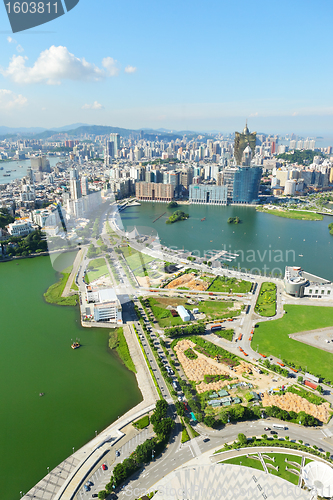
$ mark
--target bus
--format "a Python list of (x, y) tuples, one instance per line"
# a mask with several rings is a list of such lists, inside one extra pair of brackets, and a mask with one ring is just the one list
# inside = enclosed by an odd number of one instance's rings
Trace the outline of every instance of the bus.
[(211, 327), (211, 331), (214, 331), (221, 330), (222, 325), (220, 324), (213, 324)]
[(276, 429), (282, 430), (286, 430), (288, 428), (284, 425), (280, 424), (273, 424), (273, 428)]

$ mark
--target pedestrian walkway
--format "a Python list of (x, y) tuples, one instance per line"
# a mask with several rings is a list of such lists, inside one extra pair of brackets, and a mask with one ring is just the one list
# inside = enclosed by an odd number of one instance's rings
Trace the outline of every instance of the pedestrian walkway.
[(39, 500), (52, 500), (70, 475), (75, 470), (79, 463), (79, 460), (73, 455), (71, 455), (54, 469), (49, 473), (27, 493), (21, 499), (28, 500), (32, 499)]
[(62, 294), (62, 297), (67, 297), (77, 292), (71, 292), (71, 288), (75, 278), (78, 272), (80, 264), (83, 258), (86, 251), (86, 248), (82, 248), (84, 249), (79, 250), (74, 261), (72, 270), (66, 284)]

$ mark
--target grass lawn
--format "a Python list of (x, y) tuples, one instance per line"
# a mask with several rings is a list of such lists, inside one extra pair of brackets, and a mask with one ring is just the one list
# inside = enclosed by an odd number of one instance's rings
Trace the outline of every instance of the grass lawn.
[(123, 332), (123, 328), (119, 328), (117, 329), (113, 329), (109, 334), (109, 349), (115, 349), (119, 357), (127, 368), (131, 371), (136, 372), (135, 366), (130, 354), (128, 346)]
[[(261, 461), (253, 458), (247, 458), (245, 454), (240, 456), (231, 458), (231, 459), (224, 460), (220, 462), (221, 464), (221, 462), (229, 464), (240, 465), (248, 467), (257, 469), (262, 471), (264, 470), (262, 466)], [(249, 453), (251, 453), (250, 451), (249, 449)]]
[(329, 307), (294, 305), (284, 305), (286, 313), (281, 319), (260, 323), (255, 330), (254, 336), (252, 342), (252, 347), (255, 351), (259, 344), (259, 352), (268, 355), (274, 355), (298, 366), (306, 367), (308, 371), (315, 375), (319, 375), (327, 380), (333, 381), (333, 354), (302, 343), (288, 337), (288, 334), (303, 331), (333, 326), (333, 308)]
[(242, 280), (238, 280), (235, 278), (228, 278), (218, 276), (208, 288), (209, 292), (216, 292), (239, 293), (246, 293), (250, 291), (253, 283), (246, 281)]
[(263, 282), (261, 286), (257, 301), (255, 308), (255, 312), (260, 315), (266, 317), (270, 317), (276, 315), (276, 284), (269, 282)]
[(61, 274), (62, 275), (58, 282), (50, 286), (44, 295), (46, 302), (54, 304), (62, 305), (66, 305), (73, 306), (77, 304), (78, 295), (74, 295), (67, 297), (61, 297), (65, 287), (70, 275), (72, 269), (72, 265), (70, 267), (63, 270)]
[(206, 314), (206, 320), (215, 320), (238, 315), (241, 311), (241, 307), (238, 311), (234, 310), (230, 311), (228, 310), (233, 307), (234, 303), (230, 301), (203, 301), (198, 304), (199, 311)]
[(134, 249), (130, 247), (123, 247), (122, 252), (130, 268), (134, 273), (137, 276), (143, 277), (144, 275), (145, 265), (156, 259), (147, 255), (143, 253), (139, 252)]
[(301, 464), (301, 457), (296, 455), (292, 455), (280, 453), (265, 453), (263, 454), (271, 457), (276, 459), (274, 462), (266, 459), (266, 457), (264, 460), (267, 466), (268, 462), (269, 463), (276, 467), (277, 465), (280, 469), (277, 471), (269, 467), (268, 468), (269, 473), (270, 473), (288, 481), (296, 485), (298, 484), (298, 476), (290, 472), (285, 470), (287, 465), (288, 469), (289, 468), (299, 469), (294, 465), (285, 463), (285, 457), (289, 461), (295, 462)]
[(142, 429), (148, 426), (150, 422), (149, 416), (147, 415), (145, 415), (145, 416), (135, 422), (133, 422), (133, 426), (137, 429)]
[(184, 324), (180, 316), (173, 317), (169, 309), (167, 309), (167, 306), (170, 305), (176, 309), (177, 305), (185, 305), (186, 301), (183, 299), (174, 299), (154, 298), (150, 297), (148, 300), (153, 313), (161, 328), (165, 328)]
[(88, 271), (86, 274), (85, 280), (88, 284), (95, 280), (104, 275), (109, 275), (108, 269), (104, 258), (100, 258), (93, 260), (89, 263), (88, 267)]
[(215, 330), (213, 333), (216, 335), (229, 341), (232, 341), (233, 335), (234, 334), (234, 330), (232, 329), (229, 329), (225, 330)]
[(323, 216), (319, 214), (314, 213), (305, 211), (289, 210), (273, 210), (275, 209), (269, 210), (261, 209), (259, 211), (271, 214), (280, 217), (295, 219), (300, 220), (323, 220)]

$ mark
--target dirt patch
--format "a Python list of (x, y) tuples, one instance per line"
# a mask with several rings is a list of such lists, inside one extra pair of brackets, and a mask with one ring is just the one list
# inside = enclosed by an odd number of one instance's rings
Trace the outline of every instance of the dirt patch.
[(187, 274), (185, 274), (177, 278), (169, 283), (165, 288), (170, 289), (174, 289), (183, 286), (185, 286), (191, 290), (205, 291), (209, 288), (209, 283), (201, 280), (197, 278), (195, 278), (195, 275), (191, 273)]
[(179, 360), (188, 379), (197, 382), (201, 382), (197, 387), (198, 392), (203, 392), (207, 390), (213, 389), (217, 390), (222, 387), (229, 384), (230, 382), (224, 380), (207, 384), (203, 382), (205, 375), (226, 375), (230, 377), (239, 379), (248, 382), (248, 380), (242, 377), (243, 372), (252, 373), (252, 367), (247, 363), (241, 361), (240, 365), (236, 366), (233, 370), (224, 363), (220, 363), (211, 358), (204, 355), (196, 350), (198, 358), (194, 360), (190, 360), (184, 353), (187, 349), (195, 347), (195, 343), (190, 340), (185, 339), (180, 341), (179, 341), (175, 347), (175, 351)]
[(148, 278), (146, 276), (144, 277), (136, 277), (137, 280), (141, 288), (142, 287), (149, 288), (151, 285)]
[(265, 392), (262, 398), (263, 407), (270, 406), (274, 405), (284, 410), (288, 411), (293, 411), (297, 413), (303, 411), (312, 416), (316, 418), (320, 421), (326, 423), (331, 415), (329, 410), (330, 406), (328, 402), (320, 405), (315, 405), (309, 402), (305, 399), (295, 394), (291, 393), (286, 393), (282, 396), (276, 395), (269, 395)]

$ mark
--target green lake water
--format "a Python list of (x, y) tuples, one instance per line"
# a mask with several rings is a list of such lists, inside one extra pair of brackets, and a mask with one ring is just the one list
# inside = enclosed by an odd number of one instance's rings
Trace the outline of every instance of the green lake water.
[[(203, 256), (205, 251), (226, 249), (228, 251), (240, 254), (237, 259), (227, 264), (239, 266), (244, 269), (255, 269), (266, 270), (274, 274), (280, 271), (284, 274), (285, 265), (298, 265), (309, 272), (333, 281), (333, 236), (329, 234), (328, 224), (333, 222), (333, 217), (325, 216), (323, 221), (303, 221), (284, 218), (264, 213), (257, 212), (254, 207), (235, 206), (181, 205), (177, 208), (191, 215), (189, 219), (169, 225), (165, 223), (168, 216), (176, 209), (166, 209), (166, 204), (158, 203), (142, 202), (140, 206), (130, 207), (121, 212), (121, 217), (125, 230), (131, 230), (135, 225), (142, 233), (149, 234), (156, 231), (162, 245), (195, 252), (196, 255)], [(228, 218), (238, 216), (242, 222), (237, 225), (227, 223)], [(156, 218), (165, 212), (163, 216), (154, 222)]]
[[(94, 328), (81, 328), (79, 321), (79, 308), (61, 307), (44, 303), (43, 294), (47, 288), (58, 279), (47, 256), (0, 264), (0, 308), (1, 312), (0, 327), (0, 436), (1, 500), (15, 500), (20, 498), (20, 491), (26, 492), (47, 473), (47, 466), (50, 470), (72, 453), (72, 448), (77, 449), (106, 427), (119, 416), (141, 401), (142, 397), (137, 385), (135, 375), (126, 369), (115, 354), (108, 349), (108, 329)], [(60, 257), (63, 261), (63, 269), (73, 261), (73, 254), (66, 254)], [(83, 346), (77, 350), (71, 350), (71, 339), (79, 338)], [(44, 397), (39, 396), (40, 392), (46, 393)]]

